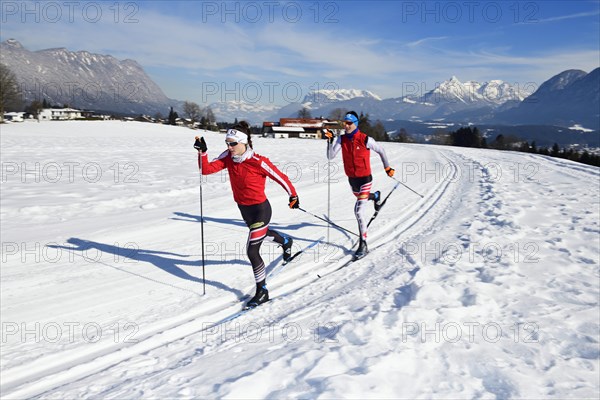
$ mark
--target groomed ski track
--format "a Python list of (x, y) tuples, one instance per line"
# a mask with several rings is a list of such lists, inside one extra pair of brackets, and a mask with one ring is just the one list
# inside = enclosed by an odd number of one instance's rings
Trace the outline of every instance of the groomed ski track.
[[(378, 264), (382, 262), (378, 254), (380, 249), (387, 246), (397, 249), (403, 240), (413, 239), (434, 229), (451, 209), (452, 199), (459, 198), (460, 182), (455, 182), (458, 167), (452, 159), (456, 156), (444, 154), (439, 160), (440, 164), (450, 162), (453, 169), (452, 176), (439, 182), (424, 194), (425, 198), (421, 199), (400, 188), (390, 197), (386, 212), (382, 212), (371, 226), (369, 239), (370, 253), (366, 258), (355, 262), (349, 267), (328, 276), (328, 271), (336, 269), (340, 263), (346, 263), (351, 257), (351, 252), (343, 250), (325, 253), (325, 257), (319, 257), (321, 262), (307, 261), (310, 252), (287, 266), (286, 270), (269, 282), (272, 301), (247, 313), (239, 318), (262, 319), (267, 318), (271, 321), (282, 321), (299, 312), (308, 305), (321, 303), (325, 306), (333, 298), (353, 290), (357, 282), (367, 279), (376, 279), (401, 272), (407, 283), (419, 265), (415, 262), (392, 268)], [(241, 303), (230, 304), (213, 301), (196, 312), (174, 317), (160, 324), (136, 334), (137, 343), (112, 343), (88, 353), (79, 349), (72, 352), (66, 352), (38, 359), (34, 362), (9, 371), (2, 378), (2, 392), (18, 398), (44, 397), (54, 390), (87, 377), (152, 350), (192, 336), (230, 319), (241, 311)], [(330, 286), (333, 279), (336, 283), (321, 294), (319, 289), (312, 290), (311, 286)], [(351, 246), (353, 242), (348, 240), (345, 246)], [(317, 271), (321, 276), (320, 281), (316, 275)]]

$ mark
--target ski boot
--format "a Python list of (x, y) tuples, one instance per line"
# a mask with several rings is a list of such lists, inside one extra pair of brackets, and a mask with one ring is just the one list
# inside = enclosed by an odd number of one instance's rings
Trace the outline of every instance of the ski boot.
[(358, 260), (366, 256), (368, 252), (368, 249), (367, 244), (365, 240), (361, 239), (359, 243), (359, 246), (353, 257), (353, 261)]
[(282, 244), (283, 252), (283, 262), (285, 263), (289, 262), (292, 257), (292, 249), (293, 239), (290, 237), (286, 236), (284, 239), (284, 243)]
[(382, 205), (381, 196), (380, 190), (373, 193), (373, 195), (374, 207), (375, 211), (379, 211)]
[(255, 296), (246, 303), (245, 309), (253, 308), (268, 301), (269, 301), (269, 294), (264, 280), (261, 282), (257, 283), (257, 288)]

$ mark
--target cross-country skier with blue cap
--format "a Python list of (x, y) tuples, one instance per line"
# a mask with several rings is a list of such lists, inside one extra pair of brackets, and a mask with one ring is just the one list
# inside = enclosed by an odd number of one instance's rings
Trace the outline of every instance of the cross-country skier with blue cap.
[(329, 160), (334, 159), (341, 149), (345, 172), (348, 177), (350, 185), (357, 200), (354, 209), (358, 224), (360, 235), (359, 247), (355, 253), (355, 259), (360, 259), (368, 253), (367, 242), (367, 232), (366, 203), (370, 200), (374, 201), (375, 211), (381, 207), (381, 195), (379, 190), (371, 194), (372, 179), (370, 160), (371, 149), (378, 153), (388, 176), (393, 177), (395, 170), (389, 164), (385, 151), (376, 141), (359, 130), (359, 119), (356, 112), (350, 111), (344, 116), (344, 126), (345, 134), (338, 136), (336, 140), (330, 131), (324, 131), (330, 143), (327, 156)]

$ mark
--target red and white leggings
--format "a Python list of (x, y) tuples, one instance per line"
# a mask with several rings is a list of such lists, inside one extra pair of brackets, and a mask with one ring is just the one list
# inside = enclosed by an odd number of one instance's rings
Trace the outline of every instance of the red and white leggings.
[(357, 199), (354, 209), (355, 214), (358, 224), (359, 231), (361, 239), (366, 240), (367, 236), (367, 219), (366, 214), (367, 202), (373, 199), (373, 195), (371, 194), (372, 180), (372, 174), (366, 177), (354, 178), (350, 177), (348, 178), (353, 192)]

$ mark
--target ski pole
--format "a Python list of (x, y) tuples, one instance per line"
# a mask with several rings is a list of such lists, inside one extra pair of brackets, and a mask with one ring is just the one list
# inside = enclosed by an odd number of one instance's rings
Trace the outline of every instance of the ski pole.
[(203, 225), (204, 227), (203, 210), (203, 201), (202, 197), (203, 193), (202, 188), (202, 160), (200, 163), (199, 186), (200, 211), (201, 225), (201, 247), (202, 245), (201, 252), (202, 265), (203, 285), (203, 294), (206, 295), (205, 274), (205, 270), (204, 237), (204, 232)]
[[(330, 175), (331, 165), (329, 159), (328, 160), (327, 171), (328, 171), (327, 180), (328, 185), (327, 198), (327, 218), (330, 222), (331, 221), (330, 216), (330, 183), (331, 173)], [(327, 242), (330, 242), (330, 224), (328, 224), (327, 233)], [(328, 139), (327, 141), (328, 145), (328, 158), (329, 158), (329, 153), (331, 145), (331, 144)]]
[(405, 184), (393, 177), (391, 178), (408, 189), (422, 198), (424, 198), (424, 196), (415, 191)]
[(334, 223), (318, 216), (300, 207), (298, 209), (314, 217), (330, 224), (338, 228), (343, 230), (356, 236), (360, 236), (359, 235), (353, 232)]

